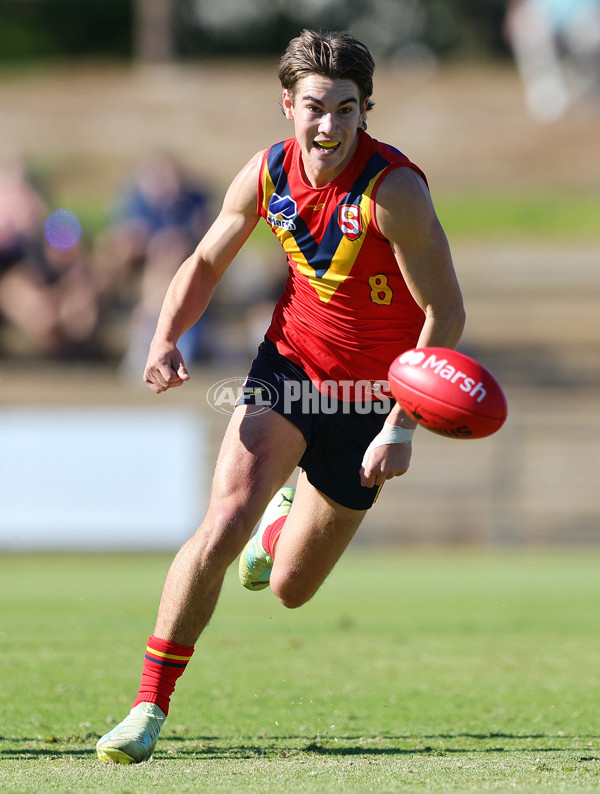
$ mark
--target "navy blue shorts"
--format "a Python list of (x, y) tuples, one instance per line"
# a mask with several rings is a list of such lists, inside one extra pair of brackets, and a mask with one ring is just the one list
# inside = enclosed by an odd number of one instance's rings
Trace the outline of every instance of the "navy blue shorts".
[(365, 451), (372, 440), (380, 431), (394, 401), (375, 401), (371, 404), (332, 400), (318, 391), (304, 370), (279, 353), (274, 343), (266, 338), (253, 362), (237, 405), (251, 404), (264, 406), (265, 410), (274, 410), (298, 427), (306, 440), (307, 447), (298, 465), (304, 470), (310, 483), (328, 497), (345, 507), (363, 511), (373, 506), (380, 486), (362, 487), (359, 473)]

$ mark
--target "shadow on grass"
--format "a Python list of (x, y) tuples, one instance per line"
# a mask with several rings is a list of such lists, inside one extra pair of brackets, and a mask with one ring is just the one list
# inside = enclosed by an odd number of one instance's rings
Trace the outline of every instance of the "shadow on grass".
[[(309, 739), (297, 736), (282, 736), (266, 740), (266, 745), (239, 743), (230, 746), (224, 742), (178, 737), (172, 737), (169, 741), (182, 744), (170, 758), (183, 757), (200, 759), (275, 757), (300, 756), (304, 754), (334, 757), (371, 756), (395, 756), (428, 755), (433, 756), (524, 752), (534, 754), (568, 751), (583, 754), (579, 760), (600, 761), (600, 755), (591, 757), (588, 742), (599, 739), (595, 736), (574, 736), (537, 734), (517, 735), (499, 733), (483, 734), (454, 734), (377, 736), (373, 737), (358, 736), (354, 737)], [(556, 746), (547, 746), (555, 739)]]
[[(237, 741), (233, 742), (217, 737), (201, 736), (197, 737), (167, 736), (163, 738), (155, 755), (155, 761), (202, 760), (274, 758), (299, 757), (306, 755), (319, 755), (337, 758), (360, 756), (371, 757), (424, 755), (434, 756), (503, 753), (529, 753), (535, 755), (568, 751), (580, 755), (579, 762), (600, 762), (600, 754), (591, 756), (589, 742), (600, 742), (600, 737), (594, 735), (518, 734), (496, 733), (482, 734), (466, 733), (444, 734), (427, 735), (359, 736), (354, 737), (309, 739), (305, 736), (286, 735), (264, 739), (264, 743)], [(0, 757), (4, 760), (38, 760), (44, 758), (95, 758), (95, 737), (42, 740), (35, 738), (9, 739), (0, 736), (0, 743), (10, 743), (10, 747), (0, 747)], [(85, 747), (72, 747), (75, 743), (86, 744)], [(554, 741), (556, 746), (547, 746)]]

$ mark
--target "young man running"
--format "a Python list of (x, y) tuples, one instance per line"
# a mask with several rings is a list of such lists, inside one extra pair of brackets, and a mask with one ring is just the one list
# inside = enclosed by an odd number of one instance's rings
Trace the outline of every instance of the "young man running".
[[(464, 311), (447, 241), (435, 213), (423, 173), (399, 151), (370, 137), (365, 130), (372, 92), (373, 61), (366, 46), (347, 33), (319, 34), (306, 30), (289, 44), (279, 66), (284, 114), (294, 124), (294, 136), (255, 155), (231, 183), (220, 214), (191, 257), (183, 263), (167, 291), (143, 378), (157, 395), (190, 379), (176, 343), (203, 313), (222, 275), (262, 216), (280, 240), (288, 259), (289, 277), (225, 435), (216, 466), (210, 502), (202, 525), (177, 554), (166, 578), (154, 633), (148, 640), (139, 692), (129, 715), (97, 743), (98, 758), (125, 763), (149, 760), (169, 708), (169, 699), (194, 650), (194, 645), (213, 613), (227, 568), (240, 553), (240, 579), (249, 590), (269, 586), (285, 607), (298, 608), (315, 594), (349, 543), (384, 482), (408, 470), (414, 422), (385, 393), (388, 364), (405, 349), (429, 345), (455, 347), (463, 330)], [(296, 490), (283, 487), (298, 465), (300, 470)], [(273, 397), (271, 410), (264, 411), (264, 391)], [(258, 533), (250, 537), (262, 514)]]

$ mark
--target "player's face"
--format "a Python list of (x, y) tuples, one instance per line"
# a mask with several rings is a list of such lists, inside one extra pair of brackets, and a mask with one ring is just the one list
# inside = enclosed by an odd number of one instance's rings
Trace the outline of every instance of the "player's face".
[(332, 79), (317, 75), (309, 75), (298, 82), (293, 98), (286, 89), (283, 93), (283, 107), (287, 119), (294, 122), (296, 137), (300, 144), (306, 173), (313, 185), (320, 186), (335, 179), (347, 165), (357, 147), (358, 129), (362, 126), (366, 112), (367, 101), (360, 104), (358, 87), (353, 81), (345, 79)]

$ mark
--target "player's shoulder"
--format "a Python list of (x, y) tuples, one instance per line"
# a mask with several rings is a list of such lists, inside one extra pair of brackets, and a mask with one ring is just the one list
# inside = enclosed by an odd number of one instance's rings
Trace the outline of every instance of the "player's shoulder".
[(257, 152), (243, 165), (234, 178), (231, 184), (230, 188), (237, 189), (244, 186), (256, 186), (261, 168), (268, 149), (264, 149)]
[(260, 150), (253, 155), (242, 167), (237, 173), (230, 184), (225, 196), (224, 205), (225, 209), (245, 212), (254, 211), (256, 204), (258, 192), (259, 174), (266, 150)]
[(256, 175), (260, 170), (261, 166), (268, 151), (268, 148), (257, 151), (249, 160), (248, 160), (239, 172), (238, 176), (243, 178), (252, 175)]
[(394, 164), (386, 170), (379, 188), (379, 193), (385, 195), (401, 194), (402, 195), (420, 194), (424, 189), (427, 190), (427, 184), (421, 171), (408, 161)]
[(387, 171), (378, 187), (374, 200), (376, 222), (381, 233), (387, 238), (396, 240), (405, 239), (407, 235), (413, 237), (431, 229), (436, 217), (435, 211), (426, 181), (420, 170), (408, 164), (391, 168)]
[(382, 175), (377, 190), (383, 196), (392, 196), (409, 197), (414, 191), (418, 194), (427, 183), (426, 177), (422, 170), (406, 155), (393, 145), (378, 140), (361, 130), (357, 155), (361, 156), (369, 163), (374, 163), (381, 171)]
[(383, 208), (398, 208), (423, 204), (430, 204), (431, 200), (427, 184), (420, 170), (407, 164), (400, 164), (387, 170), (378, 187), (375, 202)]

